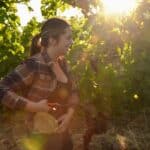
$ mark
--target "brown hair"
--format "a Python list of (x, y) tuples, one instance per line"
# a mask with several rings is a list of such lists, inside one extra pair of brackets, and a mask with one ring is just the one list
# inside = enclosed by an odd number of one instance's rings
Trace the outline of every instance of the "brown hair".
[(41, 46), (45, 48), (47, 48), (49, 43), (49, 38), (52, 37), (54, 39), (59, 40), (60, 35), (64, 33), (65, 33), (65, 29), (71, 26), (64, 20), (59, 18), (51, 18), (44, 22), (43, 26), (42, 24), (41, 33), (34, 36), (32, 40), (31, 49), (31, 50), (30, 54), (33, 55), (39, 52), (40, 52)]
[(40, 38), (40, 34), (35, 35), (32, 39), (32, 41), (30, 49), (30, 56), (34, 55), (40, 52), (41, 51)]

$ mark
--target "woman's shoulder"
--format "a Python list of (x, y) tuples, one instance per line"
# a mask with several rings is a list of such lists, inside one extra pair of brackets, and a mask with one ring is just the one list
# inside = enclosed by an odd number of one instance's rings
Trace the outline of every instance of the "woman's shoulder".
[(39, 67), (40, 62), (41, 63), (40, 55), (38, 54), (36, 55), (35, 55), (31, 57), (28, 58), (21, 63), (23, 65), (24, 65), (29, 69), (34, 71), (38, 69)]
[(27, 59), (23, 62), (27, 67), (28, 69), (37, 73), (48, 74), (53, 75), (53, 72), (51, 67), (47, 65), (43, 59), (43, 58), (40, 53), (38, 54), (37, 54)]

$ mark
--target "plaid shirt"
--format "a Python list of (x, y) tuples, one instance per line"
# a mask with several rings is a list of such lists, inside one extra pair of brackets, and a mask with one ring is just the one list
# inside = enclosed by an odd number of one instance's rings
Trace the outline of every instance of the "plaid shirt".
[[(56, 89), (57, 85), (57, 81), (56, 77), (51, 68), (53, 64), (53, 63), (50, 58), (46, 52), (44, 52), (36, 55), (28, 59), (19, 65), (14, 71), (7, 75), (4, 79), (0, 81), (0, 99), (1, 103), (13, 109), (21, 109), (25, 107), (26, 103), (26, 99), (37, 102), (43, 99), (48, 99), (49, 96), (51, 92), (52, 92)], [(59, 59), (59, 63), (64, 72), (67, 76), (70, 81), (70, 76), (69, 72), (67, 68), (67, 65), (64, 59)], [(68, 102), (69, 106), (73, 107), (77, 105), (77, 100), (69, 99)], [(75, 91), (75, 89), (73, 85), (71, 90)]]

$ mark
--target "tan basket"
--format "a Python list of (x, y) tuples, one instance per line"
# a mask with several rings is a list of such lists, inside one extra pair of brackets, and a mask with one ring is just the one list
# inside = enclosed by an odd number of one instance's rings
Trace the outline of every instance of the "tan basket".
[(33, 124), (33, 132), (36, 133), (48, 134), (55, 133), (56, 129), (57, 127), (58, 129), (58, 124), (56, 119), (51, 115), (49, 113), (43, 112), (39, 112), (35, 114)]

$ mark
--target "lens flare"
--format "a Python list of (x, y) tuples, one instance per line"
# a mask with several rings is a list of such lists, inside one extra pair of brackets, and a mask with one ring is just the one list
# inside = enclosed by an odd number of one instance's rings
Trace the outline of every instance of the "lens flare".
[(138, 2), (137, 4), (137, 0), (102, 0), (103, 5), (105, 13), (107, 14), (114, 15), (120, 14), (121, 15), (126, 15), (124, 14), (128, 15), (133, 11), (136, 9)]

